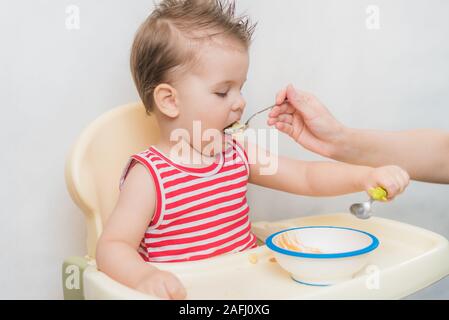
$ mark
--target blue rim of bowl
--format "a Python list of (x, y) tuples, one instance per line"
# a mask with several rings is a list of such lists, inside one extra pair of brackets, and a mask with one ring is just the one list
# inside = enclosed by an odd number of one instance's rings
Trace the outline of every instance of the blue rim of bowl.
[(331, 284), (326, 284), (312, 283), (301, 281), (296, 279), (292, 276), (291, 275), (291, 279), (296, 282), (303, 285), (319, 287), (327, 287), (333, 285)]
[[(281, 253), (287, 255), (305, 258), (316, 258), (320, 259), (341, 258), (356, 256), (368, 253), (372, 251), (378, 247), (380, 243), (377, 237), (369, 233), (364, 231), (351, 228), (331, 226), (309, 226), (305, 227), (299, 227), (282, 230), (271, 235), (267, 238), (266, 243), (267, 247), (276, 252)], [(366, 235), (370, 237), (372, 241), (370, 245), (358, 250), (338, 253), (306, 253), (289, 250), (280, 247), (273, 243), (273, 239), (279, 234), (294, 230), (303, 229), (312, 229), (310, 228), (329, 229), (338, 229), (349, 230), (361, 233)]]

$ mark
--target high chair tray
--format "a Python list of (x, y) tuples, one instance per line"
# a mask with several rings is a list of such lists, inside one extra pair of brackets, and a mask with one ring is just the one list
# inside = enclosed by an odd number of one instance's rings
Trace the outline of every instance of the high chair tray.
[[(349, 227), (373, 233), (380, 241), (380, 246), (371, 254), (368, 267), (348, 281), (331, 286), (321, 287), (304, 285), (293, 281), (288, 273), (282, 269), (274, 259), (271, 251), (264, 245), (247, 251), (199, 261), (176, 263), (155, 263), (158, 268), (175, 273), (184, 284), (188, 293), (187, 299), (333, 299), (395, 299), (407, 296), (445, 277), (449, 272), (449, 243), (445, 238), (435, 233), (403, 223), (387, 219), (374, 217), (368, 220), (360, 220), (346, 213), (329, 215), (311, 216), (273, 222), (257, 222), (252, 224), (252, 229), (258, 238), (263, 240), (271, 234), (282, 229), (298, 226), (320, 225)], [(154, 299), (155, 297), (143, 294), (119, 284), (92, 266), (84, 274), (85, 299)]]

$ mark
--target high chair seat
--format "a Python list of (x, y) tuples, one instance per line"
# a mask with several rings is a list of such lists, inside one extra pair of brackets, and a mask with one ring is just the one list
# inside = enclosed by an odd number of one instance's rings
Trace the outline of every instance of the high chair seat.
[(143, 151), (159, 139), (159, 130), (155, 115), (148, 116), (143, 105), (139, 103), (131, 103), (114, 109), (102, 115), (87, 127), (83, 131), (74, 144), (66, 160), (65, 177), (68, 190), (73, 200), (85, 215), (87, 224), (87, 254), (90, 258), (95, 259), (96, 244), (102, 231), (102, 227), (107, 221), (115, 206), (119, 193), (119, 179), (126, 164), (132, 154)]
[[(187, 287), (188, 299), (374, 299), (395, 299), (407, 296), (439, 280), (449, 274), (449, 242), (444, 237), (429, 231), (396, 221), (374, 217), (364, 222), (346, 213), (305, 217), (271, 222), (256, 222), (252, 224), (252, 232), (263, 242), (269, 235), (282, 229), (299, 226), (328, 225), (354, 228), (373, 233), (379, 238), (381, 245), (370, 258), (370, 264), (374, 265), (380, 282), (378, 287), (372, 288), (366, 284), (371, 274), (363, 273), (354, 275), (353, 279), (328, 287), (313, 287), (296, 283), (272, 258), (272, 254), (265, 245), (242, 252), (197, 261), (174, 263), (154, 263), (158, 268), (175, 273)], [(97, 270), (95, 263), (95, 252), (96, 244), (109, 215), (113, 210), (119, 194), (119, 180), (123, 169), (131, 155), (144, 150), (159, 140), (159, 130), (155, 117), (146, 115), (142, 103), (133, 103), (118, 107), (104, 114), (83, 130), (68, 155), (65, 173), (67, 187), (73, 200), (85, 215), (87, 227), (87, 253), (85, 257), (68, 257), (62, 265), (62, 280), (65, 299), (157, 299), (157, 297), (144, 294), (123, 285)]]

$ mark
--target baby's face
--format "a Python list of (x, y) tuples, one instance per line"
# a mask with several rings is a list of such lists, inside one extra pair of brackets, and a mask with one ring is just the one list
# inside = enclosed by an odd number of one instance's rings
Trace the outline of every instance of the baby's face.
[[(220, 134), (220, 139), (224, 140), (223, 129), (234, 122), (240, 120), (246, 104), (241, 92), (243, 86), (246, 80), (249, 64), (249, 55), (247, 50), (236, 41), (222, 39), (219, 43), (208, 43), (201, 46), (201, 52), (199, 53), (197, 66), (192, 72), (188, 72), (174, 83), (178, 96), (178, 105), (180, 112), (178, 122), (184, 128), (190, 131), (190, 136), (193, 140), (193, 122), (201, 123), (201, 136), (207, 129), (208, 132), (215, 131)], [(207, 139), (200, 145), (192, 146), (199, 151), (203, 150), (204, 146), (211, 143)]]

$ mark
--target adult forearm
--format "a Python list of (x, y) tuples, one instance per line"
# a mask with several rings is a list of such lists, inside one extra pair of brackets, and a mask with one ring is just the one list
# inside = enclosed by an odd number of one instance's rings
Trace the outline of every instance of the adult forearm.
[(366, 165), (375, 167), (392, 164), (400, 166), (408, 172), (411, 178), (415, 180), (439, 183), (449, 183), (449, 133), (437, 130), (428, 129), (424, 129), (394, 132), (371, 130), (345, 129), (345, 133), (342, 135), (337, 147), (332, 157), (336, 160), (354, 164)]

